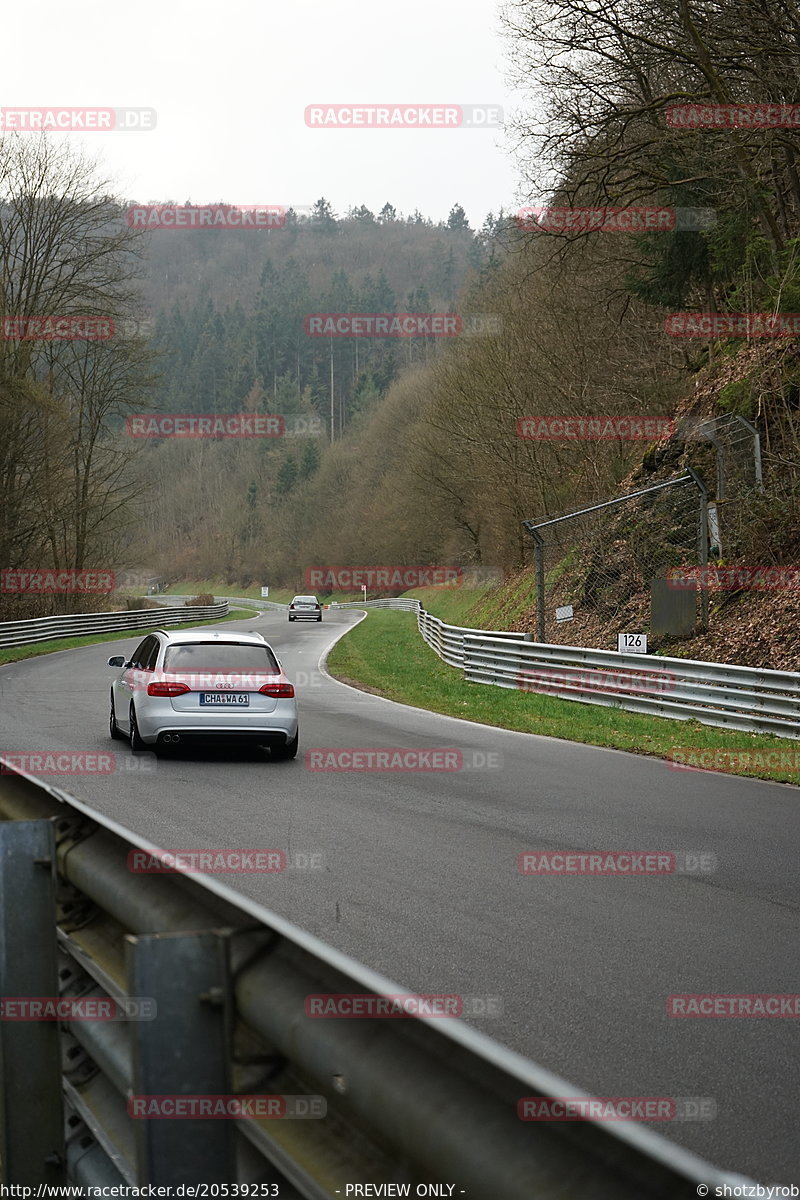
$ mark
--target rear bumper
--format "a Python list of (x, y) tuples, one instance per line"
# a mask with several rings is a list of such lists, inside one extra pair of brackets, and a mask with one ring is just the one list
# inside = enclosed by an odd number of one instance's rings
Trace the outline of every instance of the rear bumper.
[(217, 745), (244, 745), (274, 747), (282, 747), (297, 736), (297, 722), (293, 730), (272, 728), (259, 731), (230, 729), (199, 731), (192, 728), (188, 729), (178, 728), (160, 730), (155, 739), (144, 737), (147, 744), (196, 746)]
[(319, 611), (296, 611), (288, 614), (290, 620), (301, 620), (305, 619), (318, 621), (321, 620), (322, 614), (321, 610)]
[(168, 699), (159, 698), (158, 702), (137, 708), (137, 722), (140, 735), (147, 744), (162, 743), (166, 734), (180, 736), (180, 741), (230, 743), (247, 741), (257, 744), (281, 743), (294, 739), (299, 724), (295, 699), (279, 699), (271, 711), (246, 714), (240, 711), (204, 713), (195, 711), (176, 711)]

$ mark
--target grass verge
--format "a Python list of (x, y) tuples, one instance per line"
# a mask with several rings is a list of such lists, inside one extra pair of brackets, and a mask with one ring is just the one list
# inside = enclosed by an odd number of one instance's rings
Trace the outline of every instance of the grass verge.
[[(444, 664), (420, 638), (413, 613), (375, 610), (334, 646), (328, 658), (328, 669), (338, 679), (391, 699), (439, 713), (503, 728), (666, 758), (671, 750), (797, 751), (797, 743), (789, 739), (725, 731), (693, 721), (677, 721), (596, 705), (587, 705), (554, 697), (466, 682), (458, 670)], [(747, 767), (732, 766), (729, 773), (797, 784), (798, 774), (750, 762)]]
[[(194, 580), (178, 580), (159, 595), (178, 595), (193, 596), (205, 594), (211, 594), (222, 597), (229, 596), (235, 596), (257, 600), (261, 598), (261, 585), (255, 585), (245, 588), (240, 585), (228, 585), (217, 579), (200, 581)], [(279, 603), (288, 603), (296, 593), (285, 589), (270, 587), (269, 600)]]
[[(153, 625), (125, 631), (117, 631), (112, 633), (88, 635), (57, 639), (43, 643), (35, 643), (0, 649), (0, 665), (11, 663), (63, 650), (99, 643), (130, 638), (139, 635), (143, 637), (161, 627), (155, 619)], [(214, 624), (219, 624), (225, 621), (242, 620), (253, 614), (243, 608), (229, 611), (229, 615)], [(197, 625), (196, 621), (188, 621), (184, 623), (169, 626), (169, 630), (192, 628)]]
[[(491, 625), (479, 624), (475, 618), (474, 610), (483, 601), (490, 597), (495, 589), (487, 587), (478, 588), (454, 587), (430, 587), (410, 589), (404, 596), (418, 599), (427, 611), (449, 624), (461, 625), (478, 628), (491, 628)], [(505, 624), (494, 624), (494, 629), (507, 628)]]

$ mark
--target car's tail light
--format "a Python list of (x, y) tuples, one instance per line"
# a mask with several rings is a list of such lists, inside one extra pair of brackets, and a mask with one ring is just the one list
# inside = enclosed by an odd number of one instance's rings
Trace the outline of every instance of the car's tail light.
[(317, 602), (317, 604), (315, 604), (315, 609), (320, 610), (320, 606)]
[(148, 684), (147, 693), (150, 696), (173, 697), (187, 693), (191, 690), (186, 684), (178, 682), (170, 682), (161, 681)]
[(289, 606), (290, 610), (295, 608), (295, 605), (292, 603), (291, 602)]
[(273, 684), (265, 684), (259, 690), (260, 693), (274, 698), (289, 698), (294, 697), (295, 693), (292, 683), (275, 683)]

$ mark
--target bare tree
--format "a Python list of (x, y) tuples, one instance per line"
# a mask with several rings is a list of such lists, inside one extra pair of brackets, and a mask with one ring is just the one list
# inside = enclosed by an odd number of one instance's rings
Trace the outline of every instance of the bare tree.
[[(14, 135), (0, 139), (0, 318), (6, 318), (0, 341), (0, 556), (3, 565), (27, 564), (77, 568), (106, 563), (111, 549), (111, 527), (119, 525), (129, 489), (125, 469), (131, 450), (119, 436), (125, 413), (142, 406), (148, 383), (144, 340), (129, 332), (131, 319), (137, 316), (142, 235), (127, 226), (120, 204), (97, 177), (95, 165), (52, 138)], [(41, 340), (13, 323), (43, 317), (103, 319), (108, 340)]]

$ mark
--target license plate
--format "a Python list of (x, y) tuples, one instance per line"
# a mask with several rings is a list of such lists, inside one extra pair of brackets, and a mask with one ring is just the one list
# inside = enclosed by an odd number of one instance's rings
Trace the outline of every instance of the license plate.
[(250, 698), (248, 693), (230, 693), (200, 693), (199, 700), (201, 706), (233, 706), (238, 707), (249, 706), (249, 700)]

